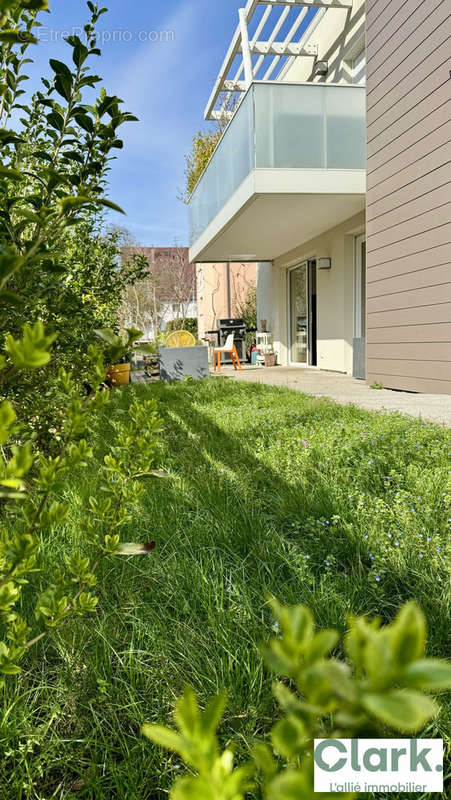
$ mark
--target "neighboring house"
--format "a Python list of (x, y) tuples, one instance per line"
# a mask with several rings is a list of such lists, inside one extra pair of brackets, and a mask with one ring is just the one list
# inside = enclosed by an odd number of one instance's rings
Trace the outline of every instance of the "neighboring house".
[(191, 262), (255, 261), (258, 266), (258, 317), (267, 320), (281, 364), (308, 365), (347, 373), (397, 389), (451, 394), (451, 176), (449, 159), (451, 10), (449, 3), (436, 0), (367, 0), (367, 21), (364, 0), (290, 0), (285, 3), (250, 0), (239, 14), (239, 23), (206, 108), (206, 119), (229, 118), (229, 124), (190, 200)]
[(218, 320), (230, 318), (241, 318), (243, 305), (250, 291), (256, 287), (257, 275), (257, 263), (232, 263), (197, 264), (197, 295), (199, 338), (204, 337), (206, 332), (216, 329)]
[(152, 341), (159, 331), (164, 331), (170, 321), (197, 318), (197, 295), (196, 266), (189, 261), (189, 250), (185, 247), (153, 247), (127, 246), (122, 249), (122, 258), (126, 259), (133, 255), (145, 256), (149, 266), (149, 278), (127, 289), (122, 308), (122, 322), (124, 326), (133, 325), (144, 331), (143, 340)]

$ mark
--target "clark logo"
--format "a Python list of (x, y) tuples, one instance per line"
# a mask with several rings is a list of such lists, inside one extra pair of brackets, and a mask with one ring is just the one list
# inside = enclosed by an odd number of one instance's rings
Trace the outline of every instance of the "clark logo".
[(385, 792), (410, 793), (443, 792), (443, 739), (324, 739), (315, 741), (314, 760), (314, 792), (344, 793), (359, 792), (366, 793)]

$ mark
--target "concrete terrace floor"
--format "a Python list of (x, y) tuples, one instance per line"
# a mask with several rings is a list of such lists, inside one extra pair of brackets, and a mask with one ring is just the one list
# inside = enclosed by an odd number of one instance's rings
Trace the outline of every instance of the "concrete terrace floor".
[(232, 366), (222, 365), (221, 375), (239, 381), (260, 383), (288, 388), (318, 397), (326, 397), (342, 405), (351, 404), (367, 410), (376, 411), (399, 412), (451, 427), (451, 395), (418, 394), (384, 389), (380, 390), (371, 389), (364, 381), (357, 380), (347, 375), (314, 369), (293, 367), (278, 367), (268, 368), (252, 366), (245, 364), (242, 371), (235, 371)]

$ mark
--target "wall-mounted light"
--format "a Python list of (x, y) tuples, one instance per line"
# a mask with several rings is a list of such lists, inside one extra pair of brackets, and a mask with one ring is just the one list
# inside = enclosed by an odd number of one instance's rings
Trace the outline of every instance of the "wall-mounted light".
[(314, 77), (327, 77), (329, 70), (329, 66), (327, 61), (317, 61), (314, 66)]
[(331, 258), (319, 258), (317, 262), (318, 269), (323, 270), (327, 270), (331, 269), (332, 264), (331, 262)]

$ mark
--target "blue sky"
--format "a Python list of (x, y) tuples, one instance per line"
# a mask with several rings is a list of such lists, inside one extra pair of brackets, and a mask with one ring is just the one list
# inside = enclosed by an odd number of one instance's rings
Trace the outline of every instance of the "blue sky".
[[(197, 129), (210, 127), (203, 119), (203, 110), (238, 20), (238, 0), (127, 0), (104, 0), (110, 12), (101, 17), (101, 30), (105, 32), (104, 38), (120, 38), (116, 31), (126, 31), (125, 40), (131, 33), (132, 41), (105, 41), (102, 48), (102, 58), (94, 60), (93, 69), (104, 78), (105, 89), (123, 98), (126, 108), (136, 114), (141, 121), (123, 127), (125, 147), (114, 164), (110, 179), (110, 197), (127, 212), (127, 218), (115, 214), (113, 221), (128, 228), (142, 245), (188, 244), (187, 209), (176, 197), (184, 182), (184, 155), (189, 151), (192, 135)], [(49, 71), (48, 58), (62, 58), (69, 47), (61, 41), (62, 32), (85, 23), (88, 14), (85, 0), (50, 0), (51, 14), (41, 16), (45, 27), (40, 32), (40, 44), (33, 50), (34, 66), (30, 68), (31, 81), (29, 88), (37, 88), (39, 76)], [(162, 36), (163, 41), (152, 41), (160, 30), (174, 32), (168, 37)]]

